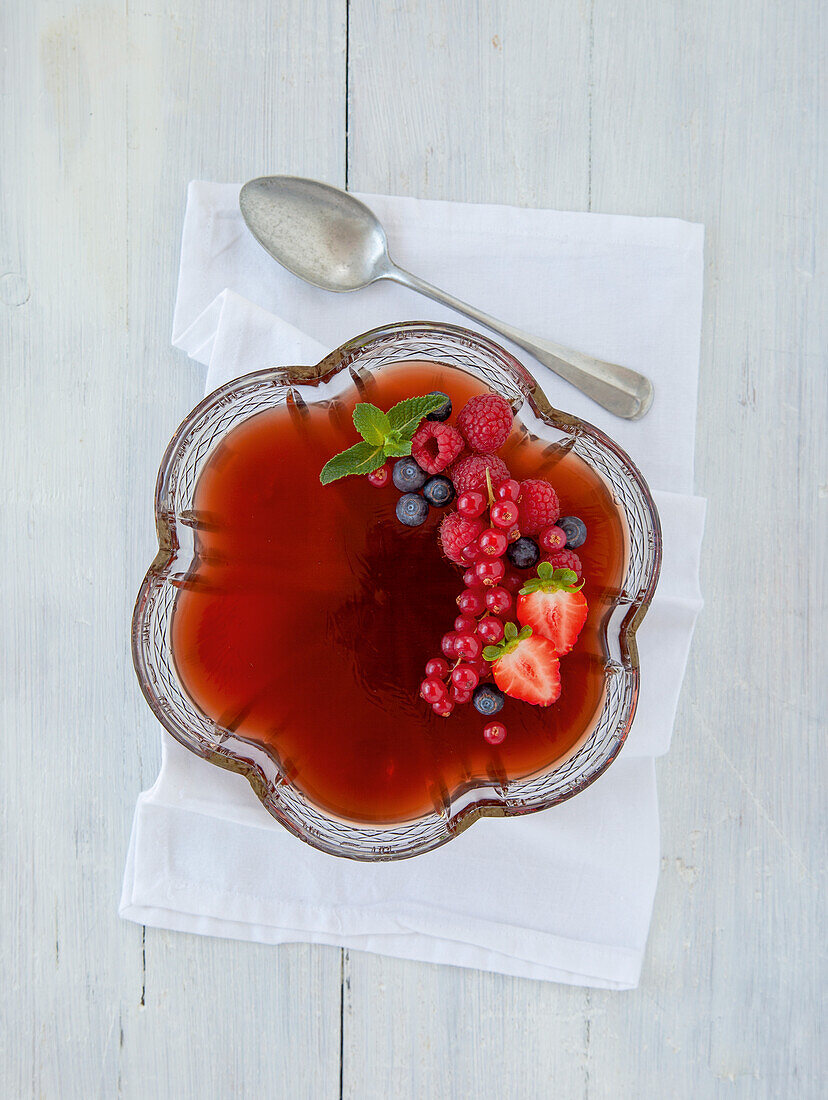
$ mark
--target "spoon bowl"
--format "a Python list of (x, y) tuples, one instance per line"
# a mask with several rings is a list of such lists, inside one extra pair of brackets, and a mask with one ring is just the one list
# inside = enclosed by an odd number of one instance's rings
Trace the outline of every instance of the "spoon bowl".
[(639, 419), (650, 409), (653, 398), (652, 382), (638, 372), (532, 336), (475, 308), (399, 267), (391, 260), (384, 228), (369, 208), (347, 192), (315, 180), (286, 176), (271, 176), (251, 180), (241, 188), (239, 203), (243, 219), (256, 240), (278, 262), (294, 275), (324, 290), (342, 293), (361, 289), (381, 279), (389, 279), (418, 292), (469, 317), (521, 347), (610, 412), (625, 419)]
[(257, 241), (283, 266), (300, 278), (322, 289), (333, 292), (347, 292), (361, 289), (387, 274), (389, 263), (386, 235), (382, 226), (370, 209), (351, 195), (317, 181), (293, 177), (264, 177), (245, 183), (240, 194), (240, 208), (246, 224)]

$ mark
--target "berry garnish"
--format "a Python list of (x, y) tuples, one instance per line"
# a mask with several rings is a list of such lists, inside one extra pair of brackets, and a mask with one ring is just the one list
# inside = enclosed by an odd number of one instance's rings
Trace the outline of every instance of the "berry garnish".
[(454, 701), (447, 696), (447, 697), (439, 702), (432, 704), (432, 709), (434, 713), (441, 717), (448, 717), (452, 712), (454, 708)]
[(395, 487), (402, 492), (413, 492), (422, 488), (427, 480), (427, 474), (411, 456), (399, 459), (393, 466), (392, 477)]
[(517, 569), (528, 569), (536, 565), (540, 556), (538, 544), (533, 539), (526, 536), (522, 536), (508, 546), (506, 555), (511, 564)]
[(553, 553), (564, 548), (566, 541), (566, 533), (559, 525), (553, 525), (543, 529), (540, 533), (537, 540), (541, 549), (549, 553)]
[(495, 488), (495, 495), (497, 500), (510, 500), (514, 502), (518, 502), (520, 498), (521, 488), (520, 484), (517, 480), (510, 478), (498, 484)]
[[(434, 394), (402, 400), (385, 412), (368, 402), (360, 402), (353, 409), (353, 420), (355, 428), (362, 437), (362, 441), (334, 456), (326, 463), (319, 475), (323, 486), (342, 477), (353, 475), (366, 475), (378, 470), (387, 460), (406, 456), (412, 453), (412, 439), (423, 418), (443, 404), (443, 396)], [(405, 491), (415, 486), (397, 486)]]
[(493, 454), (476, 454), (459, 459), (451, 468), (450, 475), (459, 496), (472, 492), (486, 494), (486, 471), (489, 470), (493, 482), (498, 482), (509, 478), (510, 474), (508, 468), (501, 458)]
[(433, 658), (426, 663), (425, 672), (427, 677), (442, 680), (448, 675), (448, 664), (443, 658)]
[(484, 716), (490, 716), (496, 714), (503, 708), (505, 700), (503, 692), (493, 684), (482, 684), (474, 690), (472, 699), (475, 709)]
[(574, 571), (567, 569), (554, 569), (549, 562), (542, 562), (538, 567), (538, 577), (528, 581), (521, 589), (517, 604), (517, 615), (520, 622), (532, 629), (533, 635), (546, 639), (554, 648), (558, 656), (568, 653), (573, 647), (587, 618), (588, 606)]
[(437, 474), (448, 468), (458, 457), (464, 449), (463, 439), (457, 429), (448, 424), (425, 420), (415, 432), (411, 441), (411, 454), (420, 466), (429, 474)]
[(473, 633), (477, 627), (477, 621), (473, 618), (469, 616), (461, 614), (454, 619), (454, 631), (459, 634), (468, 633)]
[(522, 533), (530, 535), (538, 534), (544, 528), (555, 524), (561, 514), (557, 494), (550, 483), (541, 479), (526, 479), (521, 484), (520, 523)]
[(423, 497), (431, 506), (442, 508), (451, 503), (455, 496), (455, 492), (453, 484), (447, 477), (436, 475), (429, 478), (425, 483), (422, 490)]
[(497, 586), (488, 590), (485, 595), (485, 606), (493, 614), (501, 615), (507, 612), (511, 609), (513, 602), (513, 596), (508, 590), (501, 586)]
[(427, 420), (439, 422), (444, 422), (449, 418), (452, 412), (452, 403), (448, 395), (440, 391), (434, 391), (427, 396), (432, 397), (440, 397), (444, 399), (443, 404), (426, 416)]
[(513, 420), (512, 408), (507, 400), (498, 394), (488, 394), (471, 397), (457, 418), (457, 423), (460, 431), (471, 449), (478, 452), (496, 452), (505, 442), (511, 431)]
[(451, 680), (457, 689), (463, 691), (470, 692), (478, 685), (479, 677), (476, 671), (469, 664), (460, 664), (451, 672)]
[(502, 500), (493, 505), (490, 512), (492, 525), (500, 529), (509, 530), (518, 522), (519, 514), (519, 509), (516, 502), (509, 500)]
[(367, 479), (372, 486), (379, 488), (385, 487), (389, 482), (391, 478), (392, 462), (386, 462), (381, 466), (367, 475)]
[(545, 560), (555, 569), (568, 569), (573, 571), (576, 575), (578, 580), (581, 580), (583, 575), (583, 569), (581, 561), (578, 555), (573, 551), (564, 549), (549, 555)]
[(487, 506), (485, 498), (482, 493), (476, 492), (469, 492), (461, 495), (457, 501), (457, 509), (461, 514), (470, 518), (476, 518), (482, 515)]
[(481, 639), (470, 633), (456, 636), (455, 649), (456, 656), (469, 661), (475, 660), (480, 656), (483, 651), (483, 645)]
[(499, 722), (491, 722), (486, 725), (483, 730), (483, 735), (486, 741), (492, 745), (497, 745), (501, 743), (505, 740), (507, 733), (506, 726)]
[(442, 680), (432, 677), (428, 677), (421, 682), (420, 689), (420, 694), (425, 701), (432, 704), (442, 701), (447, 695), (447, 690)]
[(396, 506), (396, 514), (401, 523), (411, 527), (420, 526), (427, 518), (429, 511), (429, 505), (423, 497), (416, 493), (405, 493), (399, 499)]
[(484, 556), (491, 557), (501, 557), (506, 551), (508, 544), (507, 536), (502, 531), (492, 528), (487, 528), (480, 536), (478, 540), (478, 545)]
[(482, 613), (486, 606), (485, 599), (482, 588), (467, 588), (457, 597), (456, 602), (461, 613), (465, 616), (474, 617)]
[(566, 548), (574, 550), (580, 547), (586, 541), (587, 533), (587, 529), (584, 523), (580, 518), (573, 516), (560, 517), (557, 521), (557, 525), (563, 529), (566, 535)]
[(486, 586), (492, 586), (499, 583), (505, 574), (506, 568), (502, 558), (485, 558), (477, 561), (474, 568), (480, 583)]
[(451, 660), (456, 658), (457, 654), (455, 648), (456, 640), (458, 636), (455, 632), (449, 632), (442, 637), (441, 642), (441, 649), (446, 658)]
[(533, 635), (531, 626), (525, 625), (519, 632), (515, 623), (509, 622), (504, 626), (504, 640), (497, 646), (487, 646), (483, 652), (484, 658), (492, 662), (492, 671), (496, 685), (508, 696), (541, 706), (549, 706), (559, 698), (561, 689), (558, 655), (552, 643), (543, 637)]
[(493, 616), (481, 619), (476, 625), (477, 634), (483, 640), (485, 644), (497, 644), (503, 637), (503, 622), (498, 618)]
[(476, 551), (477, 540), (484, 529), (484, 525), (479, 519), (469, 518), (458, 512), (450, 512), (444, 516), (440, 526), (440, 540), (443, 550), (449, 559), (458, 564), (463, 562), (462, 552), (469, 545), (473, 543)]

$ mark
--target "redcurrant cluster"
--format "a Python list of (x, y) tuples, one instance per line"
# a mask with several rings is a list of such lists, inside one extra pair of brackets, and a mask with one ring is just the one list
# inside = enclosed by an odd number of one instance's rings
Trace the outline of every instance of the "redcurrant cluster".
[[(433, 658), (425, 665), (426, 677), (420, 685), (420, 694), (439, 716), (449, 717), (455, 707), (473, 701), (477, 707), (476, 690), (483, 681), (488, 679), (490, 667), (482, 655), (484, 647), (498, 644), (504, 636), (504, 624), (514, 607), (515, 595), (523, 582), (518, 573), (509, 567), (505, 555), (510, 544), (520, 538), (518, 500), (521, 487), (516, 480), (509, 478), (493, 486), (488, 478), (488, 499), (480, 492), (466, 492), (457, 499), (457, 511), (467, 518), (485, 523), (488, 511), (488, 523), (476, 539), (463, 548), (462, 557), (467, 567), (463, 575), (464, 588), (456, 600), (459, 612), (451, 630), (442, 636), (441, 643), (443, 657)], [(483, 731), (489, 743), (499, 744), (507, 733), (501, 722), (491, 722)], [(492, 686), (480, 699), (479, 711), (485, 714), (492, 714), (490, 695), (498, 690)]]

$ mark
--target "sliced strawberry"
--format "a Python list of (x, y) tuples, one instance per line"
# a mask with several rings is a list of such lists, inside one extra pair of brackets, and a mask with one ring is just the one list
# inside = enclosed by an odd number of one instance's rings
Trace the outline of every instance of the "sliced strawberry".
[(508, 696), (541, 706), (548, 706), (557, 701), (561, 692), (559, 663), (552, 644), (546, 639), (532, 635), (531, 630), (526, 626), (519, 634), (514, 623), (506, 623), (504, 640), (497, 646), (484, 648), (484, 657), (492, 661), (492, 671), (496, 685)]
[(522, 625), (531, 627), (533, 636), (539, 636), (549, 640), (558, 656), (568, 653), (573, 647), (587, 618), (588, 606), (574, 571), (567, 569), (554, 569), (550, 563), (542, 562), (538, 568), (538, 577), (527, 582), (521, 589), (517, 604), (517, 616)]

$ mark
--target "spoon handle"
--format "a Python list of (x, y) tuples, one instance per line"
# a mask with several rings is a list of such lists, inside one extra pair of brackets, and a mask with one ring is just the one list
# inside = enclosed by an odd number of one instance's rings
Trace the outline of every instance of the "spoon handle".
[(464, 314), (523, 348), (550, 369), (610, 412), (622, 418), (633, 420), (643, 417), (650, 408), (653, 398), (653, 385), (645, 376), (629, 368), (600, 360), (549, 341), (537, 339), (508, 324), (498, 320), (393, 264), (382, 277), (390, 279)]

